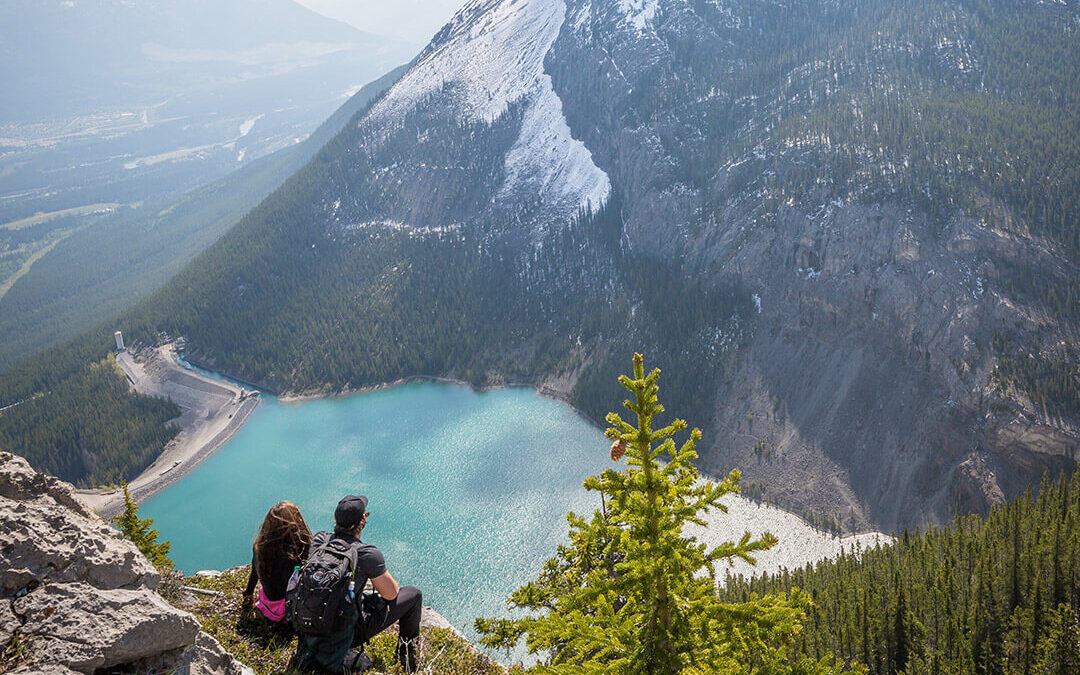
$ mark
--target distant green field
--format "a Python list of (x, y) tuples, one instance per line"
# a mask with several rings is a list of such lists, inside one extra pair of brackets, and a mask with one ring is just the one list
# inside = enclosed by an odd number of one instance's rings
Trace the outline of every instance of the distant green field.
[(88, 214), (107, 209), (114, 209), (124, 205), (117, 203), (98, 203), (45, 213), (38, 213), (32, 216), (6, 223), (0, 225), (0, 229), (19, 230), (46, 222), (55, 218)]
[(33, 264), (39, 260), (51, 251), (62, 241), (76, 231), (79, 228), (75, 228), (61, 232), (59, 236), (27, 258), (15, 272), (5, 279), (0, 279), (0, 298), (2, 298), (19, 279), (28, 273)]

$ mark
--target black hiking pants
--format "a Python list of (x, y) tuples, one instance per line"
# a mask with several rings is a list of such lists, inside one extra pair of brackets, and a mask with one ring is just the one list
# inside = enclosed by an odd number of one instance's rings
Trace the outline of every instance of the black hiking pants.
[(415, 655), (418, 650), (422, 609), (422, 594), (420, 590), (412, 586), (401, 587), (396, 598), (388, 602), (376, 602), (372, 606), (365, 602), (365, 611), (361, 616), (354, 639), (354, 647), (369, 640), (395, 623), (399, 622), (398, 660), (408, 667), (410, 661), (415, 661)]

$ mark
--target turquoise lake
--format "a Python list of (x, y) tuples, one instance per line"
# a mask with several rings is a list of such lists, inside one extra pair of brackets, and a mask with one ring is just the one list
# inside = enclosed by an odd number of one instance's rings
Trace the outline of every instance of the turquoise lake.
[(204, 569), (224, 569), (250, 562), (252, 538), (268, 508), (283, 498), (298, 504), (312, 530), (331, 529), (334, 506), (346, 494), (368, 495), (370, 518), (362, 538), (383, 550), (390, 571), (402, 585), (415, 585), (424, 592), (424, 600), (470, 637), (475, 616), (505, 616), (505, 598), (532, 577), (567, 537), (566, 511), (589, 512), (599, 507), (599, 495), (584, 492), (582, 480), (607, 466), (608, 444), (601, 431), (563, 403), (539, 397), (532, 389), (515, 388), (479, 393), (462, 386), (424, 382), (338, 398), (283, 404), (268, 396), (233, 438), (183, 479), (146, 502), (139, 513), (153, 520), (162, 537), (172, 542), (171, 558), (187, 574)]

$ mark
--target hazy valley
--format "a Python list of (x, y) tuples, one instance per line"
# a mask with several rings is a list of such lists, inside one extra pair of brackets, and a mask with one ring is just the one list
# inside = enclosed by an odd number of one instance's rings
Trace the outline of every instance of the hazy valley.
[[(367, 34), (288, 2), (187, 3), (174, 9), (169, 3), (51, 2), (4, 4), (0, 9), (0, 70), (8, 87), (0, 102), (0, 364), (10, 365), (33, 351), (80, 334), (103, 317), (125, 309), (160, 285), (307, 160), (314, 151), (298, 148), (326, 119), (364, 85), (412, 58), (415, 48), (400, 40)], [(221, 193), (223, 179), (231, 195), (193, 217), (192, 191)], [(271, 179), (256, 160), (272, 154), (301, 156)], [(240, 168), (248, 169), (245, 179), (228, 176)], [(170, 6), (168, 20), (159, 14)]]

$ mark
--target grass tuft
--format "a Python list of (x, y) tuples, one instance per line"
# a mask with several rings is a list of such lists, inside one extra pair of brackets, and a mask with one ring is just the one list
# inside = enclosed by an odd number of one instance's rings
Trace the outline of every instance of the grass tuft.
[(5, 673), (13, 670), (25, 662), (26, 652), (26, 648), (31, 639), (22, 636), (17, 630), (7, 644), (3, 645), (0, 649), (0, 673)]

